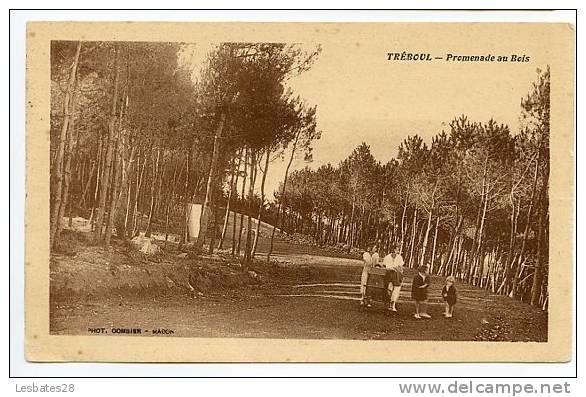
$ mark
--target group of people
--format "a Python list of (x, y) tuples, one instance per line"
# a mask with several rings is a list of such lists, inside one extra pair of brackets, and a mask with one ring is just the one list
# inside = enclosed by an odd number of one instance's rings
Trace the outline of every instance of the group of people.
[[(367, 296), (368, 269), (372, 267), (381, 267), (387, 270), (385, 279), (386, 289), (388, 296), (389, 305), (388, 310), (392, 312), (397, 312), (396, 305), (399, 299), (403, 282), (404, 268), (404, 261), (401, 255), (395, 246), (390, 248), (390, 253), (381, 260), (380, 255), (376, 246), (371, 246), (363, 254), (364, 265), (361, 280), (361, 304), (370, 307), (370, 301)], [(427, 308), (428, 288), (430, 284), (430, 278), (428, 272), (428, 266), (419, 266), (416, 274), (413, 279), (412, 285), (411, 296), (415, 303), (415, 310), (414, 317), (418, 319), (425, 318), (431, 318), (426, 309)], [(442, 290), (442, 297), (445, 304), (444, 317), (449, 318), (453, 316), (454, 307), (457, 301), (457, 293), (455, 285), (455, 279), (452, 275), (445, 278), (445, 284)]]

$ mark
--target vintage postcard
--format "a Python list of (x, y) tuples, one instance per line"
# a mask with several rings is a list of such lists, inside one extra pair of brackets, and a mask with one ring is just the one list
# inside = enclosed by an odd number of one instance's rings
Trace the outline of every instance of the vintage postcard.
[(27, 28), (26, 222), (25, 307), (27, 360), (34, 361), (203, 362), (556, 362), (570, 360), (572, 348), (572, 309), (574, 168), (574, 26), (554, 23), (189, 23), (31, 22)]

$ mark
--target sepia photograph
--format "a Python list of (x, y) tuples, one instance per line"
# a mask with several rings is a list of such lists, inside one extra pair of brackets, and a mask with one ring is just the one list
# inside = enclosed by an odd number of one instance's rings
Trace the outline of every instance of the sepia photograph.
[[(571, 237), (566, 210), (556, 218), (551, 205), (573, 205), (557, 198), (570, 195), (571, 179), (552, 179), (559, 153), (571, 149), (573, 118), (550, 116), (552, 108), (567, 109), (573, 91), (567, 70), (553, 66), (561, 59), (572, 59), (572, 38), (565, 25), (502, 24), (498, 27), (445, 24), (395, 24), (371, 41), (368, 34), (382, 27), (370, 24), (296, 24), (273, 24), (270, 31), (285, 30), (286, 34), (235, 37), (204, 35), (198, 41), (198, 23), (183, 39), (150, 37), (140, 24), (129, 28), (134, 35), (98, 40), (89, 24), (74, 26), (78, 38), (44, 35), (46, 66), (36, 69), (51, 86), (44, 98), (49, 108), (41, 130), (27, 129), (27, 140), (46, 139), (35, 153), (47, 161), (32, 171), (45, 177), (48, 196), (40, 201), (45, 219), (26, 218), (44, 224), (48, 250), (44, 265), (47, 282), (47, 328), (50, 338), (81, 337), (89, 344), (146, 340), (217, 339), (250, 341), (260, 350), (264, 340), (371, 343), (385, 341), (404, 345), (400, 359), (392, 351), (376, 361), (420, 361), (414, 341), (434, 350), (445, 342), (463, 342), (473, 360), (475, 344), (488, 355), (493, 346), (513, 351), (518, 346), (547, 346), (555, 332), (567, 327), (572, 305), (552, 294), (571, 288), (572, 261), (564, 251)], [(56, 31), (50, 23), (29, 25), (29, 36), (36, 32)], [(255, 32), (270, 29), (264, 24), (235, 24)], [(330, 352), (328, 357), (344, 361), (344, 351)], [(443, 359), (462, 359), (462, 354), (443, 353)], [(554, 310), (562, 310), (562, 320), (551, 322)]]

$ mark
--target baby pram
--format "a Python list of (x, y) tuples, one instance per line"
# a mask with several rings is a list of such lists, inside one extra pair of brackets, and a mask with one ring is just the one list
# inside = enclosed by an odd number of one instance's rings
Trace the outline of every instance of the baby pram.
[(367, 268), (367, 277), (364, 304), (363, 308), (369, 308), (373, 302), (383, 303), (387, 308), (389, 304), (389, 299), (388, 288), (389, 278), (388, 269), (376, 267)]

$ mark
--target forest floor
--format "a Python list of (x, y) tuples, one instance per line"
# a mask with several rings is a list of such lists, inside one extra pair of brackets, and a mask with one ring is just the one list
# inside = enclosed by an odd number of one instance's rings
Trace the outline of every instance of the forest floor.
[[(112, 328), (141, 328), (143, 335), (152, 335), (154, 330), (165, 329), (169, 336), (210, 337), (243, 337), (329, 339), (360, 339), (494, 341), (547, 341), (547, 313), (530, 305), (465, 284), (458, 284), (459, 299), (453, 318), (447, 319), (442, 316), (443, 306), (440, 293), (444, 281), (432, 275), (429, 299), (430, 320), (413, 318), (414, 306), (410, 293), (413, 270), (407, 269), (397, 313), (387, 314), (382, 305), (375, 303), (373, 308), (365, 311), (359, 304), (362, 266), (360, 260), (331, 256), (317, 249), (280, 240), (275, 254), (276, 263), (266, 264), (263, 254), (249, 269), (243, 269), (236, 258), (222, 254), (196, 256), (179, 252), (173, 247), (161, 254), (146, 258), (118, 242), (108, 251), (88, 243), (83, 233), (67, 232), (74, 254), (51, 254), (51, 288), (50, 329), (53, 334), (89, 334), (89, 328), (104, 328), (110, 336)], [(266, 243), (261, 240), (258, 247), (261, 253)]]

